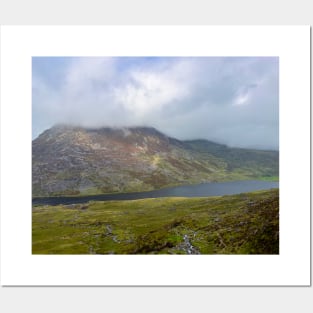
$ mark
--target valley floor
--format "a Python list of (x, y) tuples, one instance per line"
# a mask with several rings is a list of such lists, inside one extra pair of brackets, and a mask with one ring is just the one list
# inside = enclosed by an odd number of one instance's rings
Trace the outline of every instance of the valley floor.
[(83, 204), (33, 207), (32, 218), (32, 254), (39, 254), (279, 254), (279, 189), (268, 190), (229, 196), (193, 198), (153, 198), (138, 200), (116, 201), (96, 201)]

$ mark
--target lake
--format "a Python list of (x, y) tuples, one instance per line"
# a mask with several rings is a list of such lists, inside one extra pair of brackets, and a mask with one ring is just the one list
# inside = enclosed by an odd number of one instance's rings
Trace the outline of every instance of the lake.
[(51, 205), (68, 204), (85, 203), (91, 201), (122, 200), (131, 200), (148, 198), (169, 197), (200, 197), (217, 196), (237, 194), (247, 192), (270, 189), (279, 187), (279, 182), (267, 181), (251, 180), (247, 181), (213, 182), (194, 185), (182, 186), (166, 188), (157, 190), (144, 192), (124, 193), (107, 194), (88, 196), (52, 197), (33, 198), (32, 203), (34, 205)]

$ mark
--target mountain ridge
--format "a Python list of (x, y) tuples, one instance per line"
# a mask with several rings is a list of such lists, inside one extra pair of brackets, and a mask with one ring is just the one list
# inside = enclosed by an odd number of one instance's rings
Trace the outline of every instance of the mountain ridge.
[(205, 182), (255, 178), (263, 176), (278, 176), (278, 152), (252, 149), (234, 148), (203, 139), (189, 140), (180, 140), (166, 135), (153, 127), (143, 126), (87, 128), (61, 124), (56, 125), (40, 134), (32, 143), (32, 176), (33, 196), (80, 195), (119, 192), (146, 191), (170, 186)]
[(83, 130), (94, 131), (104, 130), (121, 131), (127, 132), (127, 130), (137, 130), (135, 129), (144, 130), (149, 130), (169, 138), (169, 139), (186, 143), (191, 142), (204, 142), (221, 147), (232, 149), (238, 149), (254, 151), (261, 151), (278, 152), (278, 150), (273, 148), (266, 148), (244, 147), (230, 146), (224, 143), (220, 143), (216, 141), (203, 138), (204, 137), (197, 137), (190, 139), (178, 139), (165, 133), (160, 131), (156, 128), (152, 126), (143, 126), (145, 125), (137, 126), (114, 126), (92, 127), (87, 127), (60, 123), (54, 125), (50, 128), (45, 130), (36, 137), (31, 140), (33, 141), (37, 139), (44, 134), (53, 130), (79, 129)]

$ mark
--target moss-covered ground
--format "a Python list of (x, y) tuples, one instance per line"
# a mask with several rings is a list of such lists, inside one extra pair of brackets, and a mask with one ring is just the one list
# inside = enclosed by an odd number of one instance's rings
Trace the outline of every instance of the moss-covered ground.
[(32, 214), (32, 254), (39, 254), (279, 254), (279, 192), (277, 188), (272, 190), (241, 194), (229, 196), (200, 198), (154, 198), (141, 200), (92, 202), (85, 204), (34, 207)]

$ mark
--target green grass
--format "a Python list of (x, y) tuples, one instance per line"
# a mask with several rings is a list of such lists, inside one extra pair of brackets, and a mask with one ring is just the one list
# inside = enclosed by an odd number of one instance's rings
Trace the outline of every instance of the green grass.
[(195, 198), (154, 198), (141, 200), (92, 202), (68, 206), (42, 206), (33, 208), (32, 217), (32, 254), (196, 254), (279, 254), (279, 221), (278, 188), (268, 191), (261, 191), (230, 196)]

